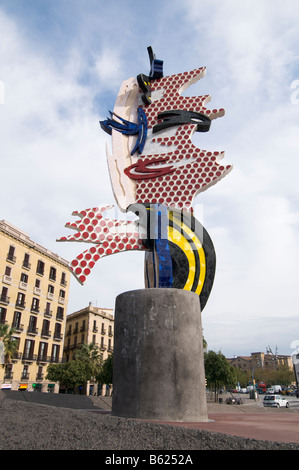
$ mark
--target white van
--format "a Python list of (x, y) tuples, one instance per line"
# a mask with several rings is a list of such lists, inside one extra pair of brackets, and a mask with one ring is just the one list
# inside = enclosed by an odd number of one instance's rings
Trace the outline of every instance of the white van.
[(274, 385), (270, 388), (273, 388), (275, 394), (283, 392), (282, 391), (282, 387), (279, 385)]

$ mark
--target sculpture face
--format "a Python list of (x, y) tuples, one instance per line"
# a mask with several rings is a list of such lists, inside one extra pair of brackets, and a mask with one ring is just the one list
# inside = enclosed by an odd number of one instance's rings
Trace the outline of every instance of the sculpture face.
[(209, 132), (212, 120), (224, 115), (224, 109), (209, 110), (205, 107), (210, 96), (185, 97), (180, 94), (205, 75), (205, 67), (171, 76), (163, 77), (163, 62), (155, 59), (152, 50), (148, 48), (151, 69), (149, 76), (142, 74), (124, 81), (120, 88), (113, 112), (100, 126), (111, 136), (112, 152), (107, 149), (107, 159), (112, 187), (117, 204), (122, 212), (132, 211), (139, 215), (138, 223), (104, 218), (105, 210), (114, 206), (89, 209), (72, 213), (81, 219), (74, 223), (68, 223), (66, 227), (79, 230), (74, 236), (61, 237), (58, 241), (83, 241), (94, 245), (79, 256), (69, 265), (80, 283), (84, 283), (96, 261), (103, 256), (132, 249), (145, 251), (145, 287), (163, 287), (187, 289), (198, 293), (202, 310), (205, 305), (213, 284), (215, 269), (215, 254), (212, 242), (206, 231), (192, 215), (192, 205), (196, 195), (215, 184), (233, 168), (229, 165), (225, 166), (218, 163), (225, 153), (208, 151), (195, 147), (191, 139), (194, 132)]

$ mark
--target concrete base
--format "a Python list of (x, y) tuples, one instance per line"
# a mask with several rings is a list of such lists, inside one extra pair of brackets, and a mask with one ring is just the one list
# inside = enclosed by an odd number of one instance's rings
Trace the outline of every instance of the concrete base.
[(126, 292), (116, 297), (115, 317), (113, 389), (112, 408), (112, 415), (125, 417), (171, 421), (186, 421), (191, 422), (208, 421), (203, 352), (203, 341), (199, 297), (195, 293), (179, 289), (152, 288)]

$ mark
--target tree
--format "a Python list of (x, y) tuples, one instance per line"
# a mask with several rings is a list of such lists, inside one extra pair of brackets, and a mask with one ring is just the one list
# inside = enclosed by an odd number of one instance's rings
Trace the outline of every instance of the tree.
[(233, 387), (236, 385), (236, 377), (235, 372), (233, 367), (229, 365), (224, 355), (220, 352), (208, 351), (208, 353), (205, 353), (205, 374), (207, 382), (207, 386), (213, 388), (215, 392), (215, 401), (217, 401), (218, 393), (219, 389), (224, 386)]
[(47, 371), (46, 379), (51, 381), (58, 382), (63, 385), (67, 388), (74, 389), (86, 383), (88, 379), (88, 374), (86, 374), (86, 370), (84, 369), (83, 364), (75, 360), (68, 361), (70, 362), (59, 364), (49, 364)]
[(4, 354), (5, 358), (3, 367), (11, 362), (11, 358), (15, 355), (18, 350), (18, 346), (19, 346), (18, 342), (13, 336), (15, 329), (6, 324), (0, 324), (0, 341), (2, 341), (4, 345)]
[(104, 384), (111, 385), (113, 382), (113, 352), (104, 362), (102, 366), (101, 370), (97, 376), (96, 379), (100, 384)]
[(100, 352), (98, 347), (91, 343), (92, 344), (82, 344), (78, 350), (74, 359), (66, 363), (60, 364), (51, 364), (48, 366), (46, 379), (51, 381), (58, 382), (68, 388), (74, 389), (80, 386), (86, 386), (87, 382), (96, 377), (100, 371), (102, 366), (102, 355)]
[(87, 375), (89, 375), (89, 381), (91, 378), (95, 378), (101, 369), (103, 363), (103, 359), (102, 354), (97, 346), (92, 343), (88, 344), (83, 343), (76, 353), (75, 360), (79, 361), (84, 364)]

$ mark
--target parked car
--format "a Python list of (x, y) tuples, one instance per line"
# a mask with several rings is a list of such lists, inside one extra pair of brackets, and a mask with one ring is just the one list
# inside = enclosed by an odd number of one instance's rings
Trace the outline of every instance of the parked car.
[(274, 388), (270, 387), (272, 388), (268, 388), (266, 391), (266, 394), (275, 394)]
[(279, 395), (278, 395), (269, 394), (264, 397), (263, 404), (266, 407), (275, 407), (279, 408), (280, 407), (284, 407), (288, 408), (289, 407), (289, 403), (286, 399), (286, 398)]

